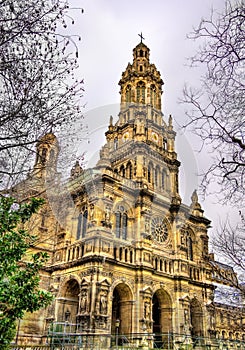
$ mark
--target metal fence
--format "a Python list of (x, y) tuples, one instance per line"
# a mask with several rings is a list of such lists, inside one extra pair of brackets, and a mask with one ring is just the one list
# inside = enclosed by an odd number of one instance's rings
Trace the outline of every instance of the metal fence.
[(104, 334), (81, 334), (70, 333), (64, 334), (57, 332), (53, 332), (48, 334), (43, 345), (12, 345), (10, 350), (110, 350), (153, 350), (157, 349), (172, 350), (189, 350), (193, 349), (200, 350), (200, 349), (221, 350), (245, 350), (245, 342), (241, 340), (198, 337), (193, 337), (183, 334), (163, 333), (159, 334), (149, 333), (137, 333), (126, 335), (116, 334), (112, 335)]

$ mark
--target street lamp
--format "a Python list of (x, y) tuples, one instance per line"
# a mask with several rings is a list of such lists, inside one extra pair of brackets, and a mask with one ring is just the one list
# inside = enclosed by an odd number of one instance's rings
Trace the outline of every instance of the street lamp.
[(116, 349), (118, 349), (118, 337), (119, 333), (120, 319), (116, 319), (115, 323), (116, 333)]
[(68, 322), (69, 322), (70, 318), (70, 314), (71, 314), (69, 310), (68, 309), (65, 313), (65, 321)]

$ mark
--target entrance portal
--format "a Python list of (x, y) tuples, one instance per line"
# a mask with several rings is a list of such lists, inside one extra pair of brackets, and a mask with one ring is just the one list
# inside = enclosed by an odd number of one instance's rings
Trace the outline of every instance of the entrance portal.
[(169, 295), (165, 290), (160, 289), (155, 292), (153, 296), (152, 307), (153, 329), (153, 333), (155, 334), (154, 339), (154, 348), (161, 348), (165, 346), (168, 348), (172, 348), (172, 307), (172, 303)]
[(132, 294), (128, 286), (124, 283), (120, 283), (120, 284), (116, 286), (113, 292), (112, 310), (111, 333), (119, 336), (118, 344), (122, 343), (122, 338), (123, 340), (122, 334), (126, 339), (132, 332)]
[(74, 278), (66, 283), (64, 287), (60, 298), (58, 298), (58, 304), (57, 321), (59, 322), (63, 322), (76, 323), (76, 319), (78, 311), (79, 297), (79, 285), (78, 283)]
[(193, 340), (194, 341), (199, 341), (200, 343), (201, 339), (199, 338), (203, 337), (203, 315), (201, 306), (199, 302), (195, 297), (191, 302), (190, 305), (191, 322), (192, 328), (191, 332)]

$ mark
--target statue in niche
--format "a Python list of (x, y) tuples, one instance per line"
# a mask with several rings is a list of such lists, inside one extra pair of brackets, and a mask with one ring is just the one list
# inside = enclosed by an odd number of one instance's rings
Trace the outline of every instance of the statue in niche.
[(107, 314), (107, 293), (105, 290), (105, 293), (104, 291), (102, 295), (101, 293), (100, 302), (100, 306), (101, 314)]
[(90, 221), (93, 221), (94, 219), (94, 204), (91, 204), (90, 207)]
[(189, 325), (189, 313), (187, 309), (185, 309), (184, 312), (184, 323), (185, 325)]
[(110, 222), (110, 218), (111, 214), (110, 207), (108, 206), (106, 206), (105, 215), (105, 220), (106, 222)]
[(146, 220), (145, 225), (145, 230), (146, 234), (150, 234), (150, 227), (149, 220)]
[(152, 240), (152, 235), (150, 231), (150, 224), (149, 219), (146, 219), (145, 224), (145, 233), (144, 237), (149, 240)]
[(96, 301), (95, 310), (97, 315), (100, 314), (100, 301), (98, 300)]
[(209, 321), (210, 328), (212, 331), (215, 327), (215, 323), (214, 312), (212, 311), (210, 312)]
[(87, 310), (87, 293), (84, 289), (84, 291), (82, 291), (81, 298), (80, 309), (81, 313), (85, 313)]
[(149, 302), (145, 302), (144, 305), (144, 318), (148, 320), (150, 319), (151, 313), (150, 304)]
[(103, 226), (107, 227), (111, 227), (111, 220), (110, 222), (111, 216), (111, 210), (109, 206), (106, 206), (104, 214), (104, 221), (102, 221)]
[(136, 134), (144, 134), (145, 132), (145, 130), (144, 121), (139, 119), (136, 119), (135, 123), (136, 125)]
[(83, 173), (83, 170), (79, 163), (79, 161), (76, 161), (75, 165), (72, 167), (71, 172), (71, 178), (75, 178), (79, 176), (79, 175)]
[(185, 246), (186, 246), (187, 237), (187, 233), (185, 231), (181, 231), (181, 244)]

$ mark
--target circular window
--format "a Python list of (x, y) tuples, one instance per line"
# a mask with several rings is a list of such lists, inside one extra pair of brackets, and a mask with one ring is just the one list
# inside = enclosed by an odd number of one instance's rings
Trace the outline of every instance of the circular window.
[(160, 243), (161, 243), (165, 242), (168, 236), (168, 229), (166, 224), (162, 218), (160, 217), (156, 217), (152, 219), (151, 226), (151, 232), (153, 239), (154, 239)]

